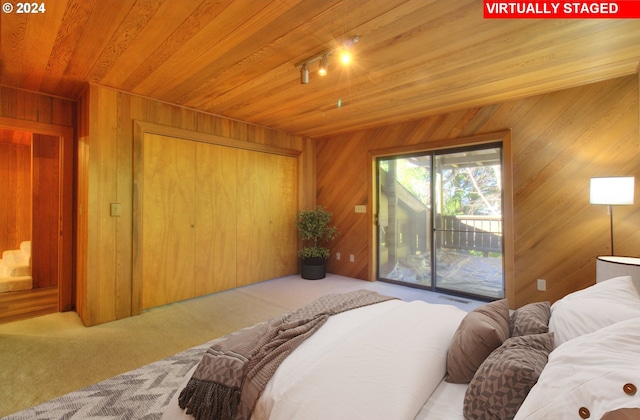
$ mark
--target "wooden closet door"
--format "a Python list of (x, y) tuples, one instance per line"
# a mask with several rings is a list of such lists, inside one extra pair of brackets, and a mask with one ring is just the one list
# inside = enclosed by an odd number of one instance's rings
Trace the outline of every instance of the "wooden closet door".
[(297, 233), (295, 229), (295, 216), (297, 209), (297, 158), (146, 133), (143, 140), (142, 155), (140, 237), (141, 273), (141, 305), (144, 309), (295, 273), (297, 269)]
[(145, 134), (143, 147), (142, 252), (142, 308), (144, 309), (193, 297), (195, 296), (194, 286), (195, 236), (196, 173), (194, 165), (196, 154), (196, 143), (159, 135)]
[(297, 270), (295, 216), (297, 205), (297, 160), (291, 157), (245, 150), (238, 150), (238, 234), (237, 253), (238, 257), (237, 276), (237, 285), (240, 286), (295, 273)]
[(266, 275), (270, 278), (274, 278), (294, 274), (298, 271), (298, 262), (297, 253), (298, 239), (295, 221), (297, 210), (297, 176), (298, 170), (296, 158), (286, 156), (270, 155), (270, 165), (278, 170), (270, 172), (270, 198), (269, 204), (271, 236), (272, 242), (279, 245), (271, 248), (273, 266)]
[(235, 177), (237, 173), (237, 149), (204, 143), (196, 143), (196, 202), (195, 207), (197, 228), (195, 232), (195, 294), (199, 296), (236, 287), (236, 246), (237, 202)]

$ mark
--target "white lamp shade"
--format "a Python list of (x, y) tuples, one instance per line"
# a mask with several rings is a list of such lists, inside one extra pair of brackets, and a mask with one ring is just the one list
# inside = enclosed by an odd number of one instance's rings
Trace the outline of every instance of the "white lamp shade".
[(590, 189), (590, 203), (598, 205), (630, 205), (634, 203), (634, 177), (602, 177), (598, 178), (591, 178)]

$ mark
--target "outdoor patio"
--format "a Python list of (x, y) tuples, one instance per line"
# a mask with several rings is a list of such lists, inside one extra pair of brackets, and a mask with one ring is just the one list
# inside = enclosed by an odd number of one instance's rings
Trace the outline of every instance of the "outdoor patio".
[[(436, 254), (437, 261), (436, 283), (439, 288), (457, 291), (469, 294), (498, 298), (504, 298), (502, 258), (494, 257), (477, 256), (468, 251), (456, 250), (441, 250)], [(429, 255), (423, 254), (401, 258), (391, 270), (379, 273), (381, 278), (431, 287), (431, 264)]]

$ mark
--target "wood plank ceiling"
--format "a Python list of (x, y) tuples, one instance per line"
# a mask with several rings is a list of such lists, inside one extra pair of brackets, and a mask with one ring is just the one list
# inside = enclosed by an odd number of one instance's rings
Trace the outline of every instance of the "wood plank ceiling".
[[(38, 14), (1, 13), (0, 18), (0, 84), (75, 99), (89, 82), (259, 125), (314, 138), (433, 115), (457, 109), (474, 107), (637, 73), (640, 57), (640, 20), (592, 19), (560, 20), (548, 19), (484, 20), (482, 0), (118, 0), (57, 0), (45, 2), (46, 12)], [(310, 84), (302, 85), (296, 64), (322, 51), (333, 50), (356, 34), (361, 39), (353, 48), (355, 60), (349, 68), (338, 65), (337, 56), (330, 56), (328, 76), (316, 75), (317, 62), (311, 65)]]

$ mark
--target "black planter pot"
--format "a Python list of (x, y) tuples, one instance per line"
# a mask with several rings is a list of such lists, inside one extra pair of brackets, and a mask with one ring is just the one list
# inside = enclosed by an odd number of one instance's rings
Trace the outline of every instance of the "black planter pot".
[(316, 280), (321, 279), (326, 277), (326, 259), (322, 258), (306, 258), (301, 260), (301, 277), (305, 279), (312, 280)]

